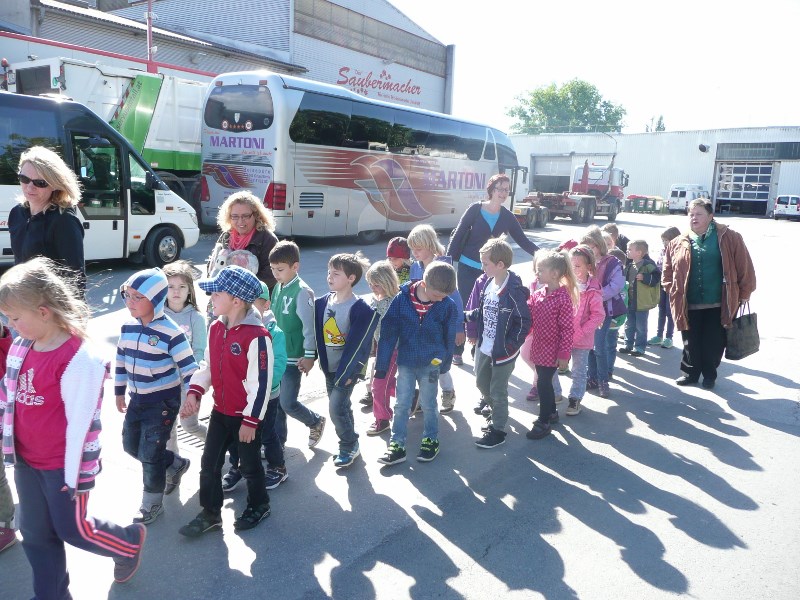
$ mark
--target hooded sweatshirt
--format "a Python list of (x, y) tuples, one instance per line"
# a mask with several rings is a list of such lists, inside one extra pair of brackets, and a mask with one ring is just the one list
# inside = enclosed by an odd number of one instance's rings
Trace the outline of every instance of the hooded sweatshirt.
[(123, 289), (130, 288), (145, 296), (153, 304), (154, 314), (152, 321), (145, 326), (139, 318), (133, 318), (123, 325), (117, 347), (115, 374), (115, 396), (124, 395), (127, 387), (131, 403), (154, 404), (180, 395), (182, 384), (187, 392), (191, 375), (199, 368), (182, 328), (166, 315), (164, 310), (168, 289), (168, 280), (160, 269), (148, 269), (136, 273), (123, 284)]

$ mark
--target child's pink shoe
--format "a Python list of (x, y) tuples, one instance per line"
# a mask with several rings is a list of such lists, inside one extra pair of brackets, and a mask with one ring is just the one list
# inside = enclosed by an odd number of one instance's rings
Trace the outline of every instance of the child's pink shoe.
[(528, 393), (525, 400), (534, 402), (539, 401), (539, 397), (538, 390), (536, 386), (533, 386)]

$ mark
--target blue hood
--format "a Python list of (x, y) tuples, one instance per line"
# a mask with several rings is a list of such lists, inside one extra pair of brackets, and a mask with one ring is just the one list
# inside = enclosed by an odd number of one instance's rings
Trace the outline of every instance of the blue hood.
[(153, 304), (154, 312), (154, 320), (164, 316), (164, 307), (166, 303), (168, 291), (168, 282), (167, 278), (161, 269), (155, 268), (140, 271), (131, 276), (120, 289), (131, 288), (146, 297)]

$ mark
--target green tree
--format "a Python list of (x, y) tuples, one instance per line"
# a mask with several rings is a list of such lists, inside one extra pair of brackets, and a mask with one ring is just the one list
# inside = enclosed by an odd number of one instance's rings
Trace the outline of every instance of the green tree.
[(507, 111), (507, 115), (517, 119), (511, 129), (516, 133), (536, 134), (547, 133), (621, 131), (626, 110), (621, 106), (605, 100), (594, 85), (579, 79), (574, 79), (559, 87), (554, 84), (541, 87), (516, 97), (517, 104)]
[(645, 125), (645, 132), (657, 132), (666, 130), (664, 122), (663, 115), (660, 115), (656, 122), (655, 117), (651, 117), (650, 123)]

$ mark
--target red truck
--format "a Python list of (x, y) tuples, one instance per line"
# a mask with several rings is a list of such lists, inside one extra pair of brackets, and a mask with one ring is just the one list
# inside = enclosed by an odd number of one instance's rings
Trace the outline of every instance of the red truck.
[(521, 225), (527, 228), (543, 226), (553, 217), (568, 217), (579, 223), (591, 223), (596, 215), (606, 215), (609, 221), (614, 221), (621, 209), (624, 189), (628, 184), (628, 175), (621, 169), (614, 167), (614, 158), (608, 166), (589, 165), (588, 159), (582, 167), (578, 167), (575, 171), (571, 190), (560, 193), (547, 193), (532, 191), (521, 201), (515, 205), (513, 211)]

